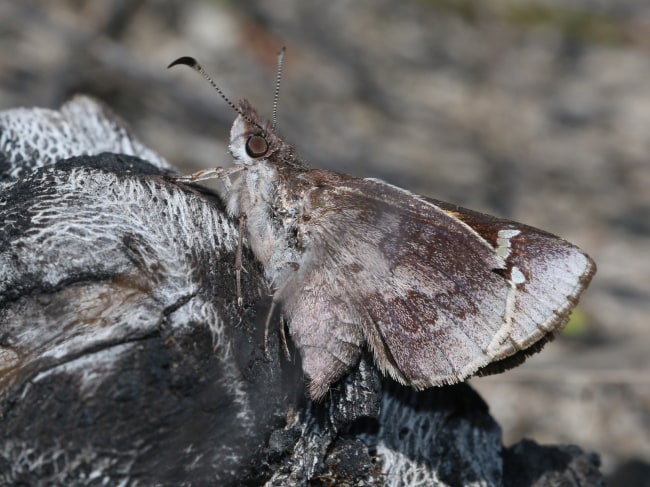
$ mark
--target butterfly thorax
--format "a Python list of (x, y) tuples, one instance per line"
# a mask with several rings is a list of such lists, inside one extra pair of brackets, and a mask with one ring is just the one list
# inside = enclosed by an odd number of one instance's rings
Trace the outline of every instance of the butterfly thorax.
[(261, 119), (248, 102), (242, 100), (239, 107), (241, 111), (231, 128), (230, 152), (242, 169), (234, 178), (231, 185), (226, 185), (223, 196), (227, 203), (229, 214), (235, 217), (245, 216), (246, 238), (257, 259), (263, 264), (267, 277), (276, 286), (280, 286), (286, 277), (299, 265), (306, 246), (303, 235), (299, 232), (298, 222), (305, 216), (304, 197), (309, 187), (298, 175), (307, 171), (305, 164), (298, 158), (293, 147), (282, 140), (274, 131), (270, 123)]
[(292, 179), (275, 165), (268, 162), (260, 162), (249, 166), (238, 174), (224, 190), (223, 196), (228, 208), (228, 212), (234, 217), (245, 216), (245, 235), (249, 245), (258, 260), (262, 263), (268, 279), (277, 287), (281, 285), (289, 274), (299, 265), (306, 247), (305, 237), (299, 230), (299, 223), (305, 216), (303, 184), (296, 184), (295, 175)]

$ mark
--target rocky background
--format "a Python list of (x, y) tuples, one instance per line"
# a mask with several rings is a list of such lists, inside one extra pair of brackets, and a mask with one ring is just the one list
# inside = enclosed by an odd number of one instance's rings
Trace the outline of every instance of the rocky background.
[(467, 0), (355, 0), (321, 3), (292, 0), (203, 1), (145, 0), (103, 2), (43, 1), (0, 2), (0, 109), (22, 106), (57, 107), (75, 93), (82, 92), (99, 97), (124, 118), (144, 142), (183, 170), (230, 164), (226, 144), (233, 113), (205, 81), (188, 69), (165, 70), (168, 63), (182, 55), (196, 56), (230, 98), (246, 97), (263, 113), (271, 114), (277, 49), (288, 46), (279, 110), (279, 129), (314, 166), (379, 178), (427, 195), (541, 227), (578, 244), (595, 259), (600, 269), (563, 336), (521, 367), (501, 375), (472, 381), (502, 426), (506, 445), (528, 436), (542, 443), (574, 443), (600, 454), (611, 485), (650, 485), (650, 110), (650, 5), (640, 0), (598, 2), (583, 0), (506, 0), (480, 3)]

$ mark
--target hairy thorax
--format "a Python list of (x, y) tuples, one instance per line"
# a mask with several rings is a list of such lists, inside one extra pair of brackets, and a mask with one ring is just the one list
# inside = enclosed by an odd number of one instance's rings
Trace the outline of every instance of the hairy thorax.
[(229, 214), (235, 217), (246, 215), (246, 238), (257, 259), (262, 263), (267, 277), (275, 288), (280, 287), (292, 272), (299, 268), (302, 257), (306, 249), (306, 237), (300, 229), (300, 222), (307, 217), (304, 202), (304, 193), (299, 189), (287, 187), (277, 168), (267, 164), (261, 164), (247, 168), (237, 175), (233, 182), (225, 188), (223, 196), (227, 204)]

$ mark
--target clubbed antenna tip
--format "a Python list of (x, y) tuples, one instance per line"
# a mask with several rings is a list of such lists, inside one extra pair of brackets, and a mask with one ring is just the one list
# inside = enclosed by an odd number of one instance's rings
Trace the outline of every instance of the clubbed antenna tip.
[(187, 56), (183, 56), (169, 64), (168, 69), (177, 65), (185, 65), (190, 67), (201, 74), (219, 94), (222, 98), (234, 111), (248, 119), (242, 112), (222, 91), (211, 78), (194, 57)]
[(188, 56), (184, 56), (177, 59), (168, 65), (168, 69), (174, 66), (179, 65), (185, 65), (193, 68), (194, 69), (200, 68), (200, 66), (197, 61), (192, 57)]

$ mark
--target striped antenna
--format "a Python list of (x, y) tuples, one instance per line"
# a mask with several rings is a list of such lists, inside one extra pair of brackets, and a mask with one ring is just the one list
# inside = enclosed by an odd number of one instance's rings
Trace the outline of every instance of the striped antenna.
[(277, 124), (277, 115), (279, 95), (281, 82), (284, 59), (286, 48), (287, 47), (283, 46), (277, 55), (277, 65), (276, 82), (274, 96), (273, 100), (272, 117), (272, 130), (275, 131)]
[(246, 118), (240, 109), (226, 96), (197, 61), (194, 57), (185, 56), (177, 59), (168, 65), (168, 69), (174, 66), (179, 65), (185, 65), (190, 67), (200, 73), (212, 86), (220, 95), (225, 102), (235, 111)]

